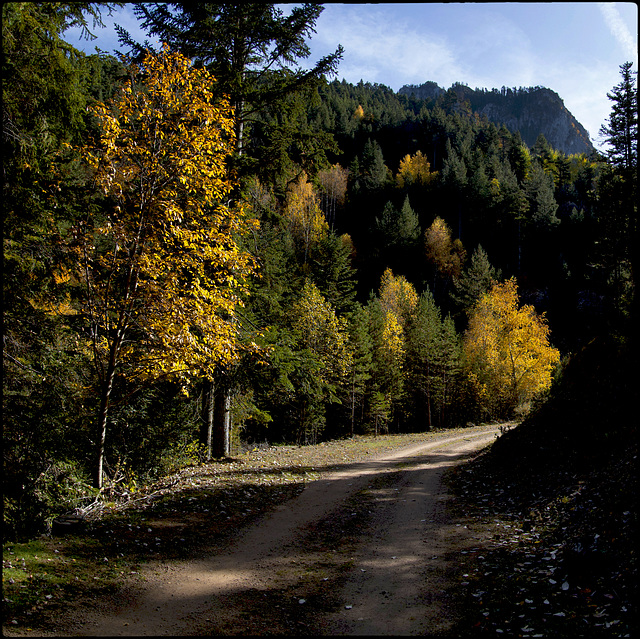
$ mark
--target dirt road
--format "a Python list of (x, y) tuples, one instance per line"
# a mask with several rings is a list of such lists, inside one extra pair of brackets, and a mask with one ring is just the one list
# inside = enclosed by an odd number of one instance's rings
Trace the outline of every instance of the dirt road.
[(448, 435), (349, 466), (309, 484), (299, 496), (287, 502), (241, 534), (224, 553), (146, 571), (146, 580), (118, 605), (90, 611), (66, 633), (78, 636), (246, 634), (394, 635), (447, 633), (457, 614), (451, 606), (450, 591), (456, 577), (456, 563), (449, 558), (469, 543), (469, 531), (448, 521), (444, 506), (447, 496), (441, 481), (444, 469), (494, 440), (498, 427)]

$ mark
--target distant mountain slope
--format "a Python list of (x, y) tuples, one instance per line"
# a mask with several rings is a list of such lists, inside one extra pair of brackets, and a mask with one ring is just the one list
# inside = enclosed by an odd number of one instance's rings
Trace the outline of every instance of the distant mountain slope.
[(449, 90), (444, 90), (434, 82), (429, 81), (421, 85), (404, 85), (398, 93), (443, 105), (451, 105), (462, 110), (469, 109), (480, 116), (484, 115), (491, 121), (497, 124), (503, 124), (512, 132), (519, 131), (524, 142), (530, 147), (534, 145), (541, 132), (551, 146), (568, 154), (579, 153), (591, 153), (594, 149), (587, 131), (567, 109), (559, 95), (552, 90), (542, 87), (534, 87), (514, 89), (472, 89), (462, 84), (454, 84)]

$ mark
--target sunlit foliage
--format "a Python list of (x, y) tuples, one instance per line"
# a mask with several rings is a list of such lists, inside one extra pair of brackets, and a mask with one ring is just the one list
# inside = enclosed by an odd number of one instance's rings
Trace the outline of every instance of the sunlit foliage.
[(129, 378), (153, 379), (171, 374), (187, 381), (195, 375), (212, 376), (217, 364), (230, 362), (236, 355), (238, 343), (234, 314), (246, 289), (246, 280), (254, 271), (252, 258), (238, 246), (237, 238), (248, 230), (242, 208), (230, 209), (224, 203), (234, 186), (224, 162), (233, 148), (232, 110), (224, 99), (213, 103), (210, 87), (214, 80), (206, 70), (193, 68), (188, 59), (165, 48), (160, 54), (149, 54), (112, 105), (98, 104), (92, 109), (102, 131), (98, 147), (87, 146), (81, 152), (94, 172), (95, 183), (107, 198), (108, 206), (101, 226), (82, 223), (77, 230), (77, 250), (83, 270), (79, 275), (87, 288), (83, 309), (90, 326), (92, 346), (101, 389), (100, 428), (104, 431), (112, 382), (117, 369), (126, 362)]
[(460, 277), (466, 254), (463, 246), (459, 239), (452, 239), (450, 229), (444, 220), (439, 217), (437, 217), (425, 233), (425, 245), (427, 258), (436, 268), (439, 273), (446, 277)]
[(539, 316), (531, 305), (520, 305), (516, 282), (513, 278), (503, 283), (497, 283), (477, 303), (470, 317), (469, 326), (464, 339), (464, 354), (469, 374), (488, 410), (503, 416), (550, 387), (554, 370), (560, 359), (559, 351), (549, 343), (549, 329), (544, 314)]
[(306, 174), (302, 173), (300, 177), (292, 184), (287, 196), (285, 213), (291, 232), (302, 248), (305, 262), (311, 246), (327, 235), (328, 225), (319, 205), (319, 200), (312, 184), (308, 179)]
[(438, 177), (438, 173), (431, 170), (431, 165), (421, 151), (417, 151), (414, 155), (407, 155), (401, 160), (396, 178), (396, 182), (399, 188), (413, 185), (426, 186), (435, 181)]

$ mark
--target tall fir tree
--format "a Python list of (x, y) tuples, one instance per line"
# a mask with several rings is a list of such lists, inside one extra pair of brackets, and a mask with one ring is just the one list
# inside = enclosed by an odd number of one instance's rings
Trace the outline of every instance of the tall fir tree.
[[(620, 68), (621, 81), (607, 96), (613, 103), (608, 123), (599, 130), (608, 145), (606, 153), (613, 168), (613, 172), (605, 172), (601, 180), (602, 193), (601, 219), (605, 237), (613, 254), (612, 276), (617, 285), (616, 298), (620, 301), (616, 304), (620, 308), (629, 305), (632, 322), (640, 317), (640, 301), (638, 297), (638, 276), (640, 269), (640, 224), (638, 218), (638, 111), (636, 71), (632, 71), (632, 62), (625, 62)], [(627, 259), (630, 271), (629, 284), (625, 286), (624, 263)]]
[(638, 149), (638, 111), (636, 77), (638, 71), (632, 71), (632, 62), (625, 62), (620, 68), (621, 82), (613, 88), (607, 96), (613, 103), (610, 115), (607, 124), (602, 125), (600, 132), (608, 146), (606, 153), (612, 165), (618, 167), (626, 169), (637, 169)]
[[(274, 104), (314, 83), (323, 76), (333, 74), (342, 55), (342, 47), (338, 46), (335, 52), (324, 57), (308, 70), (295, 64), (311, 55), (307, 39), (314, 31), (314, 26), (323, 9), (319, 3), (309, 3), (291, 9), (287, 16), (279, 6), (272, 3), (253, 2), (240, 4), (226, 3), (136, 3), (134, 11), (146, 31), (208, 69), (218, 81), (218, 90), (229, 98), (235, 113), (236, 148), (241, 154), (247, 146), (246, 127), (265, 106)], [(142, 54), (144, 46), (134, 41), (124, 29), (119, 28), (120, 40), (138, 55)]]

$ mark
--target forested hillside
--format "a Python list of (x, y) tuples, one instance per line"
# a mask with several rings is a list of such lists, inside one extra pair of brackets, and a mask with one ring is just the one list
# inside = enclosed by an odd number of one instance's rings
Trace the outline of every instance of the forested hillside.
[(83, 55), (60, 38), (70, 24), (90, 25), (111, 6), (100, 3), (8, 3), (3, 6), (4, 277), (3, 394), (4, 531), (9, 538), (27, 536), (45, 528), (56, 515), (91, 501), (117, 483), (134, 492), (138, 483), (188, 463), (231, 454), (245, 441), (311, 443), (363, 433), (412, 432), (522, 416), (543, 399), (566, 358), (599, 335), (616, 334), (625, 345), (631, 335), (637, 263), (637, 105), (635, 73), (628, 62), (621, 66), (621, 83), (611, 90), (612, 116), (604, 128), (612, 152), (566, 155), (541, 136), (529, 147), (518, 134), (447, 100), (436, 102), (398, 94), (383, 86), (332, 81), (342, 53), (340, 48), (307, 71), (295, 66), (309, 52), (305, 42), (323, 8), (306, 4), (285, 17), (273, 4), (212, 4), (136, 5), (136, 13), (147, 33), (167, 44), (152, 53), (120, 32), (131, 56)]

